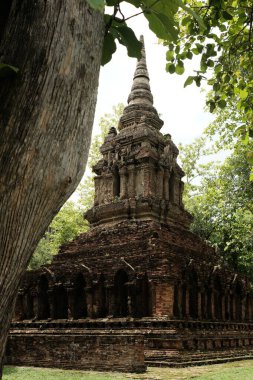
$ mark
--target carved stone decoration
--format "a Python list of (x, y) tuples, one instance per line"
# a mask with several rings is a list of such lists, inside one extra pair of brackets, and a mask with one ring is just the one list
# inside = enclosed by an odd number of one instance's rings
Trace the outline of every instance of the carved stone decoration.
[[(112, 225), (128, 219), (152, 220), (168, 224), (179, 224), (184, 228), (188, 228), (192, 220), (191, 215), (184, 209), (182, 199), (182, 178), (184, 173), (177, 162), (178, 151), (169, 134), (164, 135), (159, 131), (163, 123), (153, 105), (153, 97), (150, 89), (148, 72), (146, 63), (145, 48), (143, 42), (142, 58), (138, 61), (130, 94), (128, 98), (128, 104), (125, 108), (119, 122), (119, 134), (114, 127), (110, 128), (109, 132), (101, 148), (103, 159), (96, 164), (93, 169), (98, 176), (95, 181), (95, 206), (85, 216), (92, 226)], [(135, 199), (135, 205), (130, 208), (127, 200)], [(117, 215), (115, 218), (113, 210), (116, 206)], [(148, 197), (149, 201), (145, 202)]]

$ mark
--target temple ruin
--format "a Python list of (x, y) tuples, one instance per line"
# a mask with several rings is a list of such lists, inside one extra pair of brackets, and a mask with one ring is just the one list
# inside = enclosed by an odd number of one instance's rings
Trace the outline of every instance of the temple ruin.
[(249, 280), (232, 271), (224, 264), (216, 251), (188, 229), (193, 218), (185, 209), (182, 201), (184, 172), (177, 163), (178, 150), (169, 134), (163, 135), (160, 131), (163, 123), (154, 107), (143, 45), (142, 58), (138, 61), (128, 102), (119, 121), (118, 130), (112, 126), (101, 148), (102, 158), (94, 167), (95, 176), (95, 193), (94, 206), (85, 215), (92, 229), (62, 247), (51, 264), (34, 271), (27, 271), (20, 288), (6, 353), (6, 360), (8, 364), (23, 365), (52, 366), (66, 368), (133, 371), (145, 371), (146, 365), (161, 366), (176, 366), (194, 364), (212, 363), (253, 357), (253, 300)]

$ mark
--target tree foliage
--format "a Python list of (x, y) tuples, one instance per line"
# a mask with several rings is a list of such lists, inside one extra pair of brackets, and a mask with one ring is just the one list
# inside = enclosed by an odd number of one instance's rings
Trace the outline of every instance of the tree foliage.
[(203, 137), (186, 146), (181, 148), (181, 158), (186, 175), (187, 181), (184, 198), (186, 208), (194, 215), (194, 221), (191, 227), (193, 231), (219, 249), (223, 255), (225, 260), (231, 265), (234, 270), (243, 272), (250, 276), (253, 281), (252, 265), (253, 253), (253, 242), (252, 238), (253, 222), (253, 208), (252, 204), (253, 192), (253, 186), (249, 179), (250, 165), (247, 159), (247, 147), (239, 144), (235, 145), (223, 163), (219, 163), (208, 160), (209, 161), (203, 164), (203, 157), (208, 157), (214, 151), (211, 147), (207, 147), (207, 137)]
[(53, 256), (58, 252), (59, 246), (75, 238), (79, 233), (87, 231), (88, 227), (87, 221), (83, 217), (83, 213), (81, 208), (77, 205), (70, 201), (67, 201), (66, 203), (55, 217), (51, 223), (43, 238), (40, 241), (35, 251), (29, 264), (29, 269), (35, 269), (41, 266), (51, 262)]
[[(178, 17), (180, 30), (178, 41), (165, 41), (165, 45), (168, 45), (167, 60), (167, 71), (171, 73), (176, 72), (181, 75), (184, 71), (185, 60), (191, 59), (195, 56), (199, 56), (199, 65), (193, 75), (189, 76), (185, 82), (185, 86), (195, 83), (199, 88), (204, 80), (211, 86), (211, 91), (206, 101), (211, 113), (218, 109), (233, 108), (236, 103), (236, 109), (240, 114), (240, 122), (233, 128), (234, 135), (240, 136), (245, 144), (253, 135), (253, 65), (252, 61), (253, 51), (252, 28), (253, 24), (253, 2), (249, 0), (216, 0), (204, 1), (186, 0), (187, 4), (200, 16), (206, 28), (201, 30), (195, 19), (185, 12), (181, 10)], [(253, 152), (249, 156), (253, 156)]]

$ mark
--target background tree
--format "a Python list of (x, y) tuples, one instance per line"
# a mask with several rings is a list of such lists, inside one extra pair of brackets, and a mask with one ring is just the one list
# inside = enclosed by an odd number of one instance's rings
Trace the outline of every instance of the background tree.
[[(207, 99), (207, 103), (211, 112), (218, 108), (223, 109), (228, 105), (228, 109), (236, 107), (240, 112), (240, 123), (236, 125), (234, 131), (236, 135), (241, 137), (244, 143), (253, 137), (253, 62), (253, 4), (252, 0), (198, 0), (187, 0), (186, 4), (192, 8), (202, 20), (205, 26), (204, 30), (197, 21), (182, 9), (179, 13), (178, 18), (180, 33), (176, 41), (164, 41), (169, 49), (167, 53), (167, 72), (182, 74), (184, 70), (184, 61), (199, 55), (199, 65), (192, 76), (187, 77), (185, 86), (195, 83), (199, 87), (203, 81), (210, 85), (212, 90)], [(250, 149), (249, 158), (253, 165), (253, 153)], [(226, 127), (229, 123), (229, 114), (227, 119)], [(253, 171), (250, 176), (253, 180)]]
[[(253, 282), (252, 262), (253, 256), (253, 242), (252, 238), (253, 220), (253, 208), (252, 204), (253, 194), (253, 186), (249, 179), (250, 170), (251, 166), (247, 159), (247, 154), (248, 147), (236, 144), (227, 157), (224, 162), (220, 163), (210, 161), (206, 163), (201, 163), (204, 157), (210, 156), (213, 151), (210, 146), (207, 149), (208, 142), (207, 137), (203, 137), (185, 147), (181, 146), (180, 150), (183, 167), (186, 173), (187, 183), (184, 197), (185, 205), (194, 217), (194, 221), (191, 227), (192, 231), (200, 236), (220, 250), (224, 260), (228, 262), (233, 269), (249, 275)], [(249, 148), (253, 148), (252, 143)]]

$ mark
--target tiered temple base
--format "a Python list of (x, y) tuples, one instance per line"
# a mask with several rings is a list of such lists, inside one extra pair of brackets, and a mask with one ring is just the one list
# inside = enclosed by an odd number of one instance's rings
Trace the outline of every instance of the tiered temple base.
[(41, 321), (37, 322), (27, 321), (13, 323), (8, 343), (6, 358), (8, 364), (54, 367), (77, 369), (113, 370), (133, 372), (143, 372), (147, 366), (169, 366), (174, 367), (207, 364), (249, 359), (253, 359), (253, 323), (208, 322), (158, 319), (151, 318), (133, 319), (120, 318), (111, 320), (102, 319), (98, 320), (56, 321)]
[(62, 247), (60, 253), (55, 256), (51, 265), (26, 273), (17, 300), (15, 316), (10, 334), (7, 351), (7, 363), (13, 364), (85, 369), (129, 371), (144, 371), (146, 365), (161, 366), (178, 366), (209, 363), (248, 358), (253, 358), (253, 347), (252, 296), (247, 280), (235, 274), (219, 263), (219, 259), (214, 250), (189, 231), (184, 230), (172, 225), (164, 225), (151, 221), (134, 221), (106, 228), (100, 227), (80, 236), (70, 243)]

